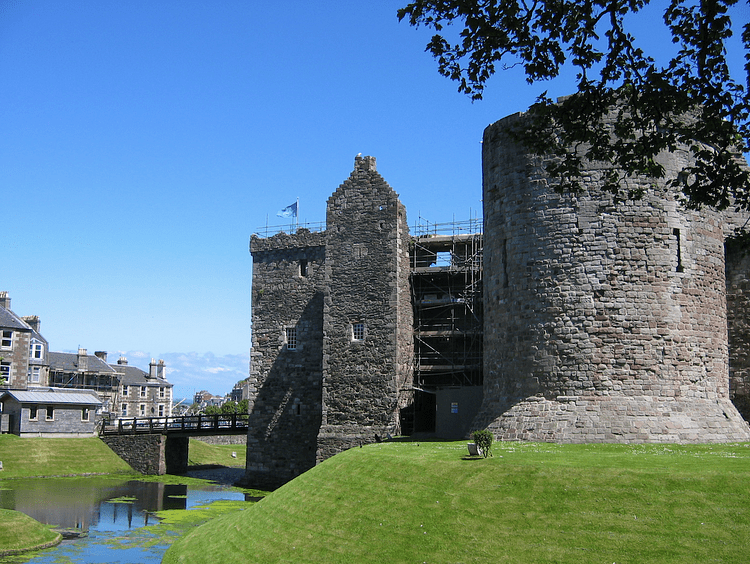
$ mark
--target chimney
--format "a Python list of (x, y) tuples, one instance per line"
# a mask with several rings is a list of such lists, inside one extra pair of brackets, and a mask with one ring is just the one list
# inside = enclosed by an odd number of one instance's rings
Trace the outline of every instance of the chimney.
[(122, 356), (118, 359), (117, 364), (120, 365), (128, 365), (128, 362), (126, 357)]
[(35, 332), (40, 333), (40, 318), (37, 316), (22, 316), (23, 321), (27, 323)]
[(161, 359), (157, 362), (152, 357), (149, 367), (149, 378), (158, 378), (163, 379), (165, 371), (165, 364), (163, 359)]
[(106, 363), (108, 354), (106, 351), (95, 351), (95, 356), (102, 360), (102, 361)]
[(78, 352), (78, 372), (88, 372), (88, 359), (87, 350), (79, 347)]
[(0, 307), (7, 309), (10, 309), (10, 298), (7, 291), (0, 291)]

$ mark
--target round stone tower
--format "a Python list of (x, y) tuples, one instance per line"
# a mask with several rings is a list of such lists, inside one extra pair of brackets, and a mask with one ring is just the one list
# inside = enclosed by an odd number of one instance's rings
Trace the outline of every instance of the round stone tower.
[[(573, 442), (717, 442), (750, 440), (750, 430), (729, 399), (723, 219), (713, 211), (690, 212), (678, 203), (678, 195), (663, 182), (645, 178), (631, 181), (631, 188), (649, 188), (642, 200), (618, 202), (601, 189), (606, 164), (589, 163), (583, 191), (577, 195), (556, 193), (544, 169), (545, 159), (531, 155), (509, 138), (508, 129), (525, 117), (516, 114), (487, 127), (483, 143), (485, 263), (484, 402), (473, 427), (488, 427), (498, 439)], [(672, 178), (690, 158), (685, 150), (663, 156), (662, 161)]]

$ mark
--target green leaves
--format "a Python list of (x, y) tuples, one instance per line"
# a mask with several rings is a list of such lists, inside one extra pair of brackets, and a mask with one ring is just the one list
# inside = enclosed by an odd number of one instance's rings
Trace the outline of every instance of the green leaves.
[(645, 0), (452, 0), (416, 0), (397, 12), (399, 20), (407, 19), (410, 25), (431, 27), (437, 32), (426, 46), (438, 62), (439, 73), (457, 82), (459, 91), (479, 101), (487, 82), (496, 70), (522, 65), (529, 83), (553, 79), (569, 64), (576, 69), (578, 93), (556, 104), (544, 94), (530, 110), (531, 123), (514, 135), (532, 151), (556, 157), (546, 170), (558, 180), (557, 189), (575, 191), (581, 188), (582, 166), (589, 159), (612, 165), (605, 187), (620, 199), (638, 196), (625, 188), (628, 177), (664, 178), (664, 169), (658, 163), (658, 154), (688, 146), (694, 161), (676, 178), (664, 179), (683, 190), (691, 207), (710, 205), (722, 210), (731, 206), (750, 210), (750, 174), (740, 155), (750, 151), (750, 98), (745, 85), (750, 75), (750, 24), (744, 25), (741, 37), (747, 63), (742, 83), (732, 76), (727, 61), (726, 43), (734, 34), (729, 9), (737, 0), (672, 0), (665, 6), (663, 20), (679, 52), (663, 66), (637, 46), (626, 19), (649, 3)]

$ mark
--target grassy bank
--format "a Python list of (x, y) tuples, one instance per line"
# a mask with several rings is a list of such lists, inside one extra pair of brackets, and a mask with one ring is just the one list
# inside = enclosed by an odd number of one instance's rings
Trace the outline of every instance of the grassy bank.
[(56, 476), (98, 474), (115, 474), (130, 473), (134, 471), (98, 438), (24, 438), (4, 433), (0, 438), (0, 460), (3, 464), (3, 469), (0, 473), (0, 479), (46, 476)]
[[(215, 445), (206, 443), (196, 439), (190, 439), (189, 446), (188, 462), (190, 466), (215, 465), (237, 468), (245, 468), (246, 445)], [(231, 456), (234, 452), (235, 457)]]
[(53, 530), (48, 526), (42, 524), (22, 513), (10, 510), (0, 509), (0, 557), (45, 547), (52, 546), (61, 540), (61, 535)]
[(750, 444), (701, 446), (649, 445), (569, 445), (510, 443), (495, 445), (493, 459), (467, 459), (465, 443), (423, 443), (378, 443), (339, 454), (274, 492), (247, 510), (215, 519), (177, 541), (166, 554), (164, 563), (235, 562), (435, 562), (676, 563), (745, 562), (750, 548)]

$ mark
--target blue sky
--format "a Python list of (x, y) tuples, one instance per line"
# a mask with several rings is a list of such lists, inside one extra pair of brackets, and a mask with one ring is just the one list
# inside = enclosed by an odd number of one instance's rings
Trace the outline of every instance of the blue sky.
[[(406, 0), (253, 2), (234, 0), (0, 0), (0, 208), (3, 212), (0, 290), (9, 290), (13, 310), (20, 315), (39, 315), (52, 350), (106, 350), (112, 362), (122, 353), (134, 364), (146, 369), (150, 358), (165, 358), (178, 397), (202, 389), (223, 394), (247, 374), (251, 333), (249, 236), (259, 228), (284, 222), (275, 213), (300, 198), (300, 221), (324, 222), (326, 198), (350, 175), (356, 153), (376, 156), (379, 170), (405, 203), (410, 226), (421, 217), (436, 223), (481, 216), (481, 138), (484, 127), (506, 115), (525, 110), (544, 89), (554, 96), (572, 93), (571, 77), (528, 87), (517, 69), (493, 77), (484, 100), (474, 103), (456, 91), (456, 84), (438, 75), (435, 62), (424, 50), (431, 32), (397, 22), (396, 11)], [(655, 41), (658, 36), (647, 28), (643, 41)]]

